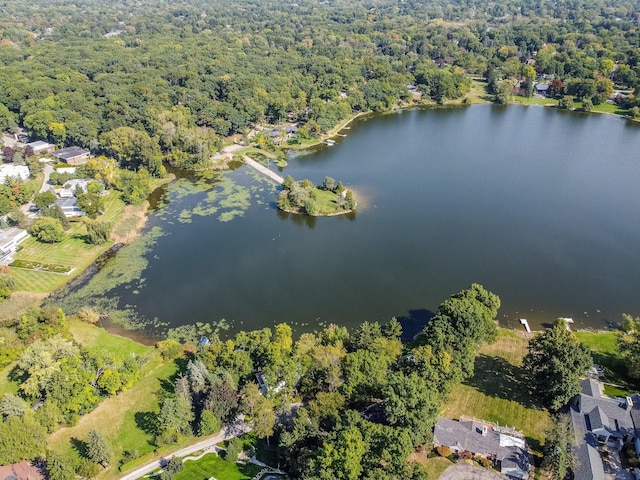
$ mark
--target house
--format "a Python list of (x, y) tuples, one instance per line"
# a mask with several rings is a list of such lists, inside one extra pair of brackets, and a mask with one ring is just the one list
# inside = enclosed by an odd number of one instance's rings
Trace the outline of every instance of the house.
[(75, 146), (71, 146), (52, 152), (53, 156), (71, 165), (77, 165), (86, 163), (90, 156), (90, 152), (79, 147)]
[(42, 141), (37, 141), (29, 143), (25, 144), (25, 149), (30, 151), (33, 155), (37, 155), (43, 153), (51, 153), (56, 149), (55, 145)]
[(5, 264), (9, 264), (13, 262), (12, 255), (17, 251), (19, 243), (26, 239), (29, 235), (26, 231), (18, 228), (13, 227), (1, 230), (0, 231), (0, 263)]
[(262, 395), (266, 395), (269, 390), (269, 386), (262, 372), (255, 373), (255, 377), (257, 381), (259, 386), (259, 390)]
[(535, 88), (536, 94), (546, 97), (549, 89), (549, 84), (547, 84), (537, 83), (534, 88)]
[(30, 464), (29, 462), (23, 460), (21, 462), (9, 465), (0, 466), (0, 480), (43, 480), (44, 476), (39, 468)]
[(84, 216), (86, 214), (80, 208), (77, 203), (77, 199), (73, 198), (59, 198), (55, 203), (60, 207), (64, 214), (67, 218), (74, 217)]
[(69, 198), (73, 198), (74, 196), (74, 191), (70, 189), (62, 188), (57, 188), (59, 189), (54, 189), (54, 192), (58, 198), (64, 199)]
[(500, 432), (494, 425), (472, 419), (462, 418), (458, 421), (440, 417), (434, 429), (434, 445), (447, 447), (457, 454), (464, 451), (485, 457), (493, 461), (500, 472), (513, 478), (522, 479), (529, 478), (530, 467), (532, 463), (532, 458), (527, 449), (525, 440), (517, 437)]
[(289, 126), (277, 126), (268, 133), (271, 139), (275, 141), (282, 140), (288, 140), (296, 137), (298, 128), (294, 124)]
[(71, 179), (64, 183), (63, 187), (74, 192), (79, 188), (85, 193), (89, 192), (88, 191), (88, 185), (93, 182), (98, 182), (97, 180), (91, 179)]
[(4, 184), (7, 178), (19, 179), (25, 182), (30, 176), (29, 168), (24, 165), (4, 164), (0, 166), (0, 183)]
[(570, 413), (576, 438), (576, 444), (573, 451), (578, 460), (578, 466), (574, 473), (576, 478), (592, 478), (596, 480), (604, 480), (605, 476), (601, 451), (607, 451), (607, 455), (618, 455), (618, 451), (622, 448), (623, 443), (635, 441), (636, 451), (640, 451), (640, 444), (638, 440), (639, 432), (636, 426), (640, 427), (640, 395), (636, 394), (631, 397), (623, 398), (610, 397), (603, 394), (602, 383), (590, 378), (581, 382), (582, 391), (572, 401), (570, 405)]

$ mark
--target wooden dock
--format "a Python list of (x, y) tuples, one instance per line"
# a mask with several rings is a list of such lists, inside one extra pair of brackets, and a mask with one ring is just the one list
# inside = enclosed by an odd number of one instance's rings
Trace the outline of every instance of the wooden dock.
[(246, 164), (273, 180), (280, 185), (284, 182), (284, 178), (269, 169), (256, 161), (245, 155), (244, 154), (243, 158)]

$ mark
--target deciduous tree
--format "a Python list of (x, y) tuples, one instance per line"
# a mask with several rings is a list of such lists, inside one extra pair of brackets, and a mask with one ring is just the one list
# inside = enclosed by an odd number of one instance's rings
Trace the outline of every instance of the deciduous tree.
[(565, 320), (557, 319), (554, 324), (553, 328), (538, 334), (529, 341), (528, 351), (523, 360), (523, 366), (529, 376), (534, 392), (546, 407), (554, 411), (559, 409), (580, 391), (580, 380), (592, 363), (591, 355), (587, 347), (581, 344), (572, 332), (567, 330)]

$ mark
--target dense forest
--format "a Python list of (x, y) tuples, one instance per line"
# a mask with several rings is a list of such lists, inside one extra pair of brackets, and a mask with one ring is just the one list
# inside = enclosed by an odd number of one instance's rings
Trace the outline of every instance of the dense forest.
[[(60, 145), (77, 144), (114, 157), (130, 168), (146, 167), (153, 175), (162, 175), (162, 160), (182, 167), (205, 163), (229, 134), (247, 134), (253, 126), (295, 121), (303, 131), (318, 135), (355, 113), (427, 101), (443, 102), (465, 96), (470, 87), (470, 76), (485, 77), (498, 102), (515, 87), (531, 95), (534, 82), (544, 79), (554, 97), (566, 96), (596, 104), (606, 101), (616, 85), (630, 93), (640, 85), (638, 2), (605, 0), (542, 2), (511, 0), (493, 2), (339, 1), (302, 0), (295, 3), (275, 1), (176, 2), (164, 1), (143, 2), (86, 0), (76, 4), (61, 1), (5, 2), (0, 8), (0, 130), (24, 125), (34, 138), (46, 139)], [(625, 98), (627, 108), (637, 107), (633, 93)]]

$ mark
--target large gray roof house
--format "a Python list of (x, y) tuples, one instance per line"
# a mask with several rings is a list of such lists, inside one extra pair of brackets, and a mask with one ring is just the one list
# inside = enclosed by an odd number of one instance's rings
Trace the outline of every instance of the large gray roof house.
[(574, 473), (576, 478), (587, 478), (595, 480), (605, 480), (604, 468), (600, 450), (602, 446), (610, 447), (616, 450), (620, 449), (623, 443), (634, 441), (638, 450), (639, 424), (634, 424), (634, 417), (640, 421), (640, 397), (637, 393), (631, 397), (623, 398), (610, 397), (603, 394), (601, 382), (591, 379), (586, 379), (581, 382), (582, 391), (572, 401), (570, 405), (570, 413), (576, 438), (576, 444), (573, 451), (577, 458), (577, 467)]
[(530, 470), (531, 457), (527, 450), (525, 440), (496, 431), (490, 424), (468, 419), (457, 421), (440, 417), (434, 429), (434, 446), (447, 446), (456, 453), (467, 451), (477, 455), (485, 456), (495, 462), (500, 472), (513, 478), (528, 479)]

